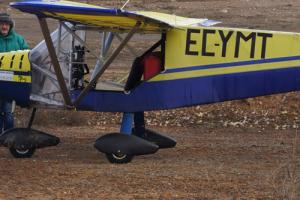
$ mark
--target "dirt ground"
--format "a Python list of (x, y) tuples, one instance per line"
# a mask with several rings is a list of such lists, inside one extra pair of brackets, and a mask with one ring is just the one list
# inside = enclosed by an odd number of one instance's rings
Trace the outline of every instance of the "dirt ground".
[[(5, 148), (0, 148), (0, 199), (166, 199), (221, 199), (284, 199), (295, 200), (300, 199), (300, 137), (299, 133), (300, 117), (300, 93), (292, 93), (195, 107), (145, 113), (147, 114), (147, 123), (151, 128), (167, 134), (177, 140), (177, 146), (173, 149), (161, 150), (153, 155), (136, 157), (129, 165), (110, 165), (104, 155), (96, 151), (93, 147), (95, 139), (106, 133), (117, 131), (120, 123), (120, 113), (105, 114), (101, 113), (54, 111), (39, 111), (34, 127), (59, 136), (62, 142), (57, 147), (39, 150), (31, 159), (14, 159)], [(132, 10), (143, 9), (172, 13), (184, 16), (213, 19), (222, 21), (224, 26), (300, 32), (300, 0), (201, 0), (197, 1), (189, 0), (138, 0), (130, 2), (127, 8)], [(25, 36), (32, 48), (42, 37), (35, 17), (12, 10), (7, 6), (10, 1), (1, 0), (0, 9), (9, 11), (16, 21), (16, 30)], [(120, 7), (123, 1), (103, 1), (89, 0), (88, 2), (104, 6)], [(24, 115), (28, 115), (29, 111), (17, 109), (16, 122), (18, 126), (24, 125)], [(119, 68), (117, 67), (109, 75), (114, 75)], [(116, 66), (125, 64), (121, 61), (117, 61)], [(122, 55), (127, 64), (126, 56)]]

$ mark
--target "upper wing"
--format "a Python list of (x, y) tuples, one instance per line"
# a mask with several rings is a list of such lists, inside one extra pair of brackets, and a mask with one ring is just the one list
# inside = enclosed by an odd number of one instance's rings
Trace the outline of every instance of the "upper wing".
[(66, 21), (68, 21), (84, 25), (95, 26), (107, 28), (129, 30), (138, 22), (142, 22), (141, 31), (163, 31), (172, 27), (196, 25), (203, 25), (207, 24), (208, 20), (204, 19), (186, 18), (162, 13), (141, 11), (134, 12), (117, 9), (106, 8), (87, 4), (61, 0), (31, 0), (27, 1), (16, 2), (9, 4), (13, 7), (25, 12), (35, 14), (41, 17), (48, 17)]

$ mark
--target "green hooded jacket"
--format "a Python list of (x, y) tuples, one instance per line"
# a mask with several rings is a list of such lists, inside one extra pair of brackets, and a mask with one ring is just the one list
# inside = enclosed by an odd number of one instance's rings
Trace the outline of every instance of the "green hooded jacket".
[(5, 52), (7, 52), (21, 50), (29, 49), (29, 47), (24, 38), (20, 35), (15, 32), (14, 29), (12, 29), (8, 32), (10, 33), (6, 36), (0, 35), (0, 53)]

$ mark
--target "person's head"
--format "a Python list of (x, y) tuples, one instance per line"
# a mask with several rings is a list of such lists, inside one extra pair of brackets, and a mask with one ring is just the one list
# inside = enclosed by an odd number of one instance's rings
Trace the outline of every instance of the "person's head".
[(10, 17), (9, 14), (5, 13), (0, 13), (0, 35), (6, 36), (8, 35), (10, 30), (11, 30), (12, 27), (13, 29), (13, 21)]

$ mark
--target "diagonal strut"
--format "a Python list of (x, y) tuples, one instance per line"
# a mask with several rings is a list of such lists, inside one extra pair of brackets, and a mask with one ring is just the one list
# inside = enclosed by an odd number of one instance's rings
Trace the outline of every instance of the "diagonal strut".
[(72, 102), (63, 76), (58, 59), (56, 55), (56, 52), (52, 41), (47, 23), (45, 18), (38, 18), (42, 31), (44, 37), (49, 53), (57, 78), (64, 101), (67, 106), (72, 106)]

